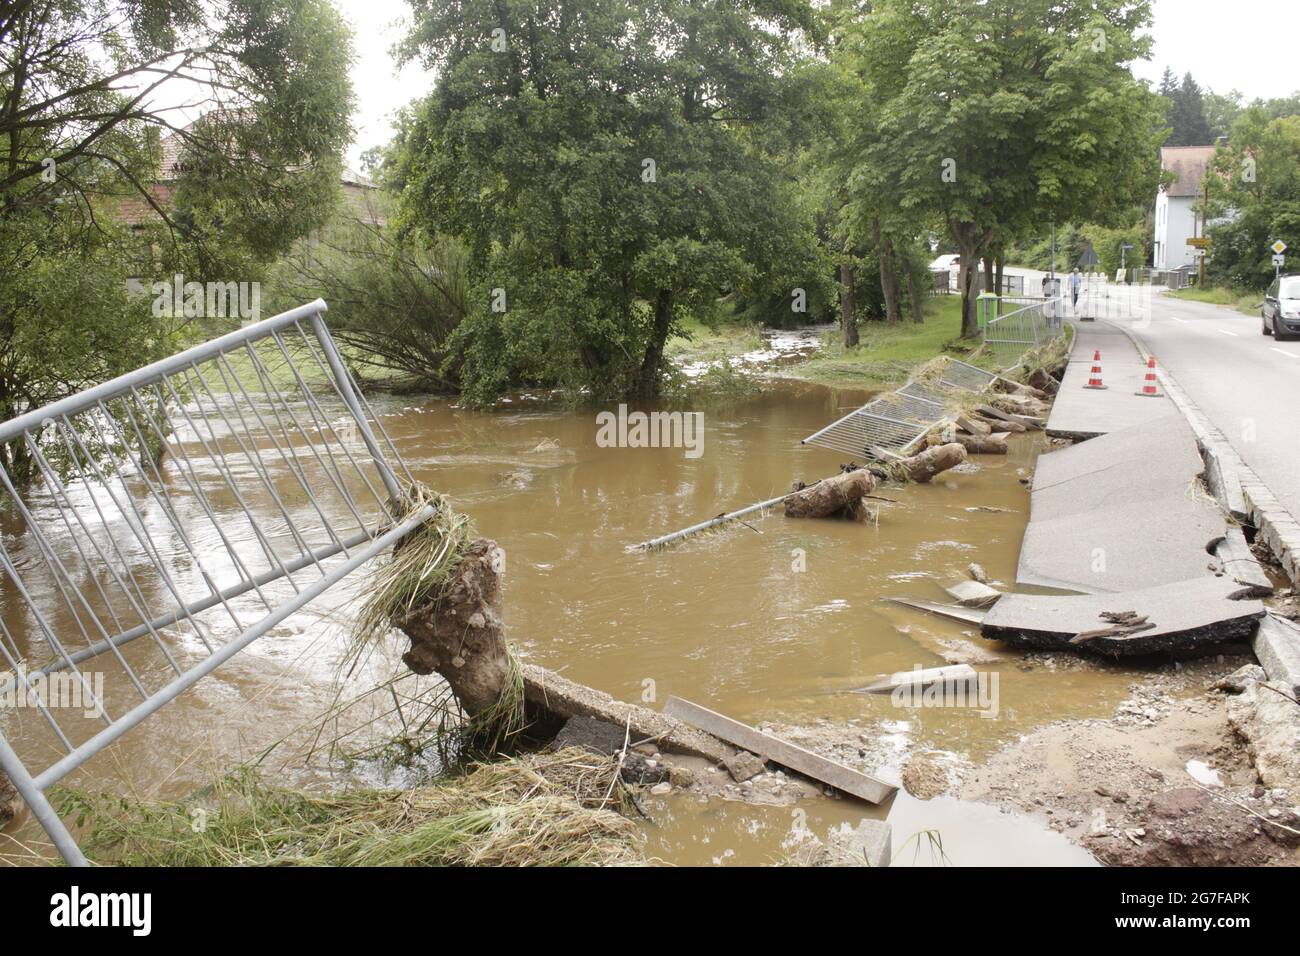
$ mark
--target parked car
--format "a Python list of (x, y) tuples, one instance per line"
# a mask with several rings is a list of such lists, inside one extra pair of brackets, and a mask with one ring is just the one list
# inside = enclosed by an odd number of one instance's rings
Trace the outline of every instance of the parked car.
[(1292, 334), (1300, 334), (1300, 274), (1292, 274), (1279, 277), (1270, 285), (1261, 309), (1262, 323), (1262, 334), (1267, 335), (1272, 334), (1278, 340), (1288, 339)]

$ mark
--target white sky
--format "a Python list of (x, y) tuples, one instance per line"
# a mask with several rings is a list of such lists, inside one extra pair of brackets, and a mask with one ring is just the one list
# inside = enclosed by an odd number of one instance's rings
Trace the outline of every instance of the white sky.
[[(1134, 65), (1135, 74), (1156, 84), (1166, 65), (1179, 77), (1190, 70), (1202, 86), (1223, 94), (1237, 88), (1249, 99), (1286, 95), (1300, 88), (1300, 75), (1290, 72), (1300, 35), (1300, 4), (1293, 0), (1154, 0), (1153, 59)], [(361, 151), (390, 139), (389, 118), (394, 111), (430, 90), (433, 78), (417, 66), (409, 67), (399, 76), (389, 50), (405, 33), (396, 23), (408, 15), (405, 0), (335, 0), (356, 32), (355, 42), (358, 58), (352, 74), (358, 103), (353, 119), (357, 137), (347, 157), (350, 164), (358, 167)]]
[(1248, 100), (1284, 96), (1300, 88), (1300, 76), (1292, 68), (1300, 32), (1300, 4), (1292, 0), (1153, 0), (1155, 45), (1151, 60), (1134, 66), (1135, 75), (1156, 83), (1167, 65), (1179, 78), (1189, 70), (1200, 85), (1222, 94), (1237, 88)]
[(433, 86), (433, 77), (417, 65), (409, 66), (399, 74), (396, 62), (390, 53), (391, 47), (405, 36), (405, 29), (398, 23), (408, 16), (409, 8), (405, 0), (334, 0), (355, 32), (354, 43), (357, 59), (351, 73), (357, 105), (352, 121), (356, 131), (354, 143), (348, 154), (348, 164), (359, 169), (359, 155), (370, 147), (386, 143), (392, 136), (390, 117), (395, 111), (428, 92)]

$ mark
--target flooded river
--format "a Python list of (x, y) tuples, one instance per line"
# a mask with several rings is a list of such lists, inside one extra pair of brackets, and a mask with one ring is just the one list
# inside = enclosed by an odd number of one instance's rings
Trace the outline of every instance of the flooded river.
[[(998, 675), (997, 717), (981, 717), (974, 708), (901, 709), (887, 697), (850, 693), (884, 673), (944, 664), (944, 655), (981, 640), (961, 626), (885, 602), (891, 594), (937, 599), (977, 561), (995, 581), (1011, 582), (1029, 502), (1023, 485), (1041, 445), (1037, 437), (1014, 437), (1010, 456), (980, 456), (970, 473), (948, 473), (931, 485), (885, 490), (878, 523), (798, 522), (773, 514), (654, 553), (629, 553), (626, 546), (784, 492), (796, 477), (808, 481), (836, 472), (842, 456), (798, 441), (866, 399), (861, 393), (774, 379), (753, 396), (704, 412), (704, 454), (689, 458), (682, 449), (598, 448), (595, 412), (520, 400), (491, 412), (466, 411), (443, 400), (384, 398), (375, 407), (416, 477), (446, 494), (508, 553), (505, 597), (510, 634), (526, 658), (623, 699), (659, 704), (674, 694), (748, 722), (819, 728), (859, 737), (883, 776), (894, 780), (913, 750), (978, 759), (1050, 719), (1110, 714), (1133, 678), (1121, 669), (1054, 667), (1009, 653), (976, 668)], [(316, 719), (338, 696), (338, 670), (358, 584), (354, 580), (294, 617), (76, 773), (70, 783), (145, 795), (184, 796), (219, 772)], [(921, 802), (902, 792), (887, 809), (827, 798), (801, 802), (801, 812), (681, 797), (651, 798), (650, 853), (674, 864), (763, 863), (780, 860), (797, 823), (814, 830), (872, 815), (892, 820), (899, 866), (913, 863), (911, 835), (938, 830), (948, 859), (956, 864), (1088, 862), (1087, 855), (1037, 824), (950, 798)], [(50, 756), (34, 712), (0, 713), (6, 734), (24, 757)], [(5, 622), (24, 649), (35, 641), (31, 623), (11, 595), (4, 597)], [(352, 676), (345, 697), (395, 665), (395, 649)], [(317, 760), (311, 773), (286, 762), (286, 773), (309, 778), (329, 775)], [(9, 835), (31, 836), (31, 821), (18, 820)], [(917, 864), (937, 861), (920, 837)], [(11, 841), (0, 852), (21, 857)]]

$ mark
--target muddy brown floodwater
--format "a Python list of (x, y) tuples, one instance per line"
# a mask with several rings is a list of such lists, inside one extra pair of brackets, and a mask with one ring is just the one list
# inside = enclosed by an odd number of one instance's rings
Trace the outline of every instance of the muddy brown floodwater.
[[(780, 493), (797, 477), (808, 481), (836, 472), (843, 456), (798, 441), (865, 399), (864, 393), (768, 379), (759, 394), (704, 412), (704, 454), (692, 459), (681, 449), (597, 448), (595, 413), (520, 399), (491, 412), (468, 411), (441, 400), (382, 398), (375, 407), (417, 477), (448, 495), (507, 552), (506, 602), (509, 631), (526, 658), (619, 697), (656, 706), (676, 694), (745, 721), (828, 732), (859, 741), (868, 765), (895, 781), (910, 752), (930, 753), (943, 762), (980, 761), (1002, 744), (1053, 719), (1109, 715), (1136, 676), (1123, 668), (1061, 667), (989, 647), (968, 629), (885, 602), (891, 594), (937, 599), (977, 561), (995, 581), (1012, 582), (1029, 500), (1020, 480), (1032, 468), (1042, 440), (1015, 437), (1008, 456), (977, 456), (969, 473), (947, 473), (932, 485), (887, 489), (877, 525), (788, 520), (778, 513), (656, 553), (628, 553), (628, 545)], [(338, 695), (337, 679), (356, 581), (295, 617), (76, 773), (70, 783), (165, 797), (183, 796), (321, 713)], [(1040, 824), (950, 797), (920, 801), (903, 793), (886, 809), (821, 797), (770, 809), (676, 794), (650, 800), (649, 853), (671, 863), (765, 863), (781, 860), (803, 827), (815, 831), (870, 815), (891, 820), (898, 865), (937, 861), (924, 831), (937, 831), (953, 864), (1087, 864), (1089, 856)], [(974, 644), (978, 670), (998, 675), (998, 715), (982, 717), (974, 708), (903, 709), (886, 697), (850, 693), (883, 673), (944, 664), (948, 654), (968, 659)], [(24, 755), (47, 754), (33, 713), (0, 713), (6, 733)], [(10, 630), (30, 646), (31, 626), (11, 596), (2, 606)], [(396, 661), (392, 654), (352, 678), (352, 687)], [(31, 821), (18, 820), (9, 834), (31, 836)], [(319, 769), (292, 773), (308, 779), (331, 775)]]

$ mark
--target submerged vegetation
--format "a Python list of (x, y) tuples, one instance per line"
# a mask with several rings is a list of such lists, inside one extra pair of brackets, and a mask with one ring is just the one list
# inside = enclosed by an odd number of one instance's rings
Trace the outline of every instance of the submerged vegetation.
[(97, 863), (130, 866), (408, 866), (412, 865), (545, 866), (634, 864), (643, 862), (631, 795), (620, 780), (617, 761), (570, 749), (472, 766), (467, 773), (411, 790), (362, 789), (316, 793), (269, 784), (251, 769), (227, 777), (189, 801), (172, 803), (129, 800), (116, 795), (61, 791), (61, 813), (90, 826), (81, 847)]

